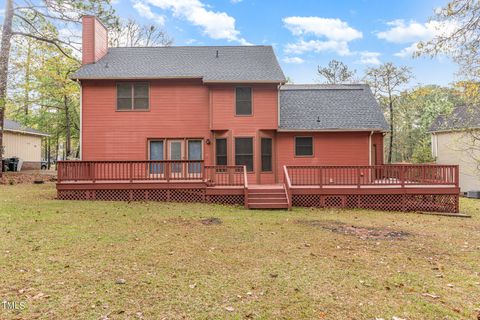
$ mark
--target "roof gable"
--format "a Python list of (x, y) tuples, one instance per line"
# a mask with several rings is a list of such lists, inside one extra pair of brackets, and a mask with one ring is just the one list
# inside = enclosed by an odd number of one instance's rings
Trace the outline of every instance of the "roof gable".
[(388, 131), (388, 125), (381, 110), (368, 85), (359, 84), (345, 85), (334, 85), (322, 84), (320, 85), (285, 85), (280, 88), (280, 117), (279, 130), (291, 131), (300, 130), (322, 131), (337, 130), (371, 130)]
[(143, 79), (166, 78), (202, 78), (204, 82), (271, 82), (276, 83), (285, 82), (285, 78), (271, 46), (174, 46), (172, 47), (143, 47), (109, 48), (107, 54), (96, 63), (82, 66), (71, 78), (78, 79)]
[(20, 132), (35, 135), (48, 136), (48, 134), (42, 132), (32, 128), (27, 127), (15, 121), (7, 119), (4, 119), (4, 130), (7, 131)]

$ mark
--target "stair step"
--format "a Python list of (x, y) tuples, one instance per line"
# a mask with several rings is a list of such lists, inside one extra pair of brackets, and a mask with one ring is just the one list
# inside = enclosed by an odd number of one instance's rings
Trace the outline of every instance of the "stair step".
[(287, 209), (288, 207), (287, 203), (254, 203), (250, 204), (249, 202), (249, 208), (256, 209)]
[(279, 194), (284, 194), (285, 192), (285, 190), (283, 189), (250, 189), (248, 190), (249, 194), (261, 194), (270, 193), (270, 194), (274, 193)]
[(250, 200), (251, 197), (252, 198), (286, 198), (286, 194), (284, 192), (282, 193), (249, 193), (248, 195)]
[(249, 198), (248, 201), (249, 204), (258, 203), (283, 203), (287, 204), (287, 200), (284, 196), (284, 198)]

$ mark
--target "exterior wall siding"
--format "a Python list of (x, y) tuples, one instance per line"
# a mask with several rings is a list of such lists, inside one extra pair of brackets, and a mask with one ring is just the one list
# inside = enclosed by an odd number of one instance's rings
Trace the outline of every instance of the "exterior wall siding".
[(36, 162), (40, 163), (42, 154), (41, 153), (42, 140), (41, 136), (32, 135), (7, 131), (4, 131), (4, 140), (5, 150), (4, 157), (7, 158), (13, 157), (17, 157), (21, 159), (25, 162)]
[[(211, 139), (211, 134), (209, 128), (209, 115), (208, 108), (209, 94), (208, 89), (199, 81), (193, 81), (156, 80), (150, 82), (150, 109), (146, 111), (116, 111), (116, 81), (82, 81), (83, 116), (82, 127), (82, 160), (148, 160), (148, 139), (177, 138), (188, 138)], [(204, 156), (207, 164), (211, 163), (210, 154), (210, 146), (204, 143)]]
[(476, 190), (480, 190), (480, 171), (477, 167), (477, 162), (480, 157), (480, 153), (478, 150), (474, 151), (468, 148), (472, 145), (468, 134), (460, 132), (445, 132), (433, 134), (432, 145), (433, 155), (436, 159), (436, 164), (446, 164), (459, 165), (459, 183), (461, 191), (464, 192)]
[[(283, 181), (283, 165), (304, 165), (308, 166), (323, 165), (369, 165), (369, 138), (370, 132), (279, 132), (277, 135), (278, 165), (277, 169), (278, 175), (278, 181)], [(295, 137), (313, 137), (313, 156), (295, 156)]]
[[(248, 174), (249, 183), (269, 184), (283, 181), (283, 165), (368, 165), (370, 157), (369, 152), (369, 132), (277, 133), (278, 117), (278, 97), (276, 85), (253, 85), (253, 116), (235, 116), (235, 85), (204, 85), (201, 80), (150, 80), (150, 109), (146, 111), (116, 111), (116, 80), (90, 80), (82, 82), (82, 160), (148, 160), (148, 141), (156, 139), (203, 139), (203, 156), (206, 165), (215, 165), (215, 138), (227, 138), (228, 165), (235, 165), (234, 141), (236, 137), (252, 137), (254, 145), (254, 170)], [(294, 157), (294, 136), (314, 136), (314, 157)], [(271, 137), (273, 144), (272, 159), (272, 172), (261, 172), (261, 137)], [(381, 133), (375, 133), (371, 139), (372, 145), (377, 145), (377, 164), (383, 163), (383, 137)]]

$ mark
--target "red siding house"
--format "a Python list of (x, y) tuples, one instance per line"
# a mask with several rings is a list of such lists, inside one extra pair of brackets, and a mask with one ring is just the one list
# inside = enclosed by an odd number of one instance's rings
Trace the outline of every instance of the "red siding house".
[[(72, 77), (81, 83), (81, 161), (60, 164), (58, 197), (68, 199), (138, 199), (225, 202), (230, 203), (241, 202), (252, 208), (279, 208), (295, 205), (320, 206), (361, 206), (360, 185), (393, 184), (402, 190), (407, 175), (419, 175), (399, 167), (390, 167), (390, 174), (383, 164), (383, 135), (388, 129), (384, 116), (369, 87), (363, 84), (341, 85), (288, 85), (271, 46), (207, 46), (107, 48), (107, 29), (94, 17), (88, 16), (83, 18), (83, 65)], [(435, 168), (443, 173), (437, 178), (450, 185), (444, 201), (448, 202), (455, 191), (455, 168)], [(383, 188), (383, 196), (404, 199), (407, 192), (400, 190), (392, 193), (390, 189)], [(339, 187), (332, 192), (323, 193), (326, 184)], [(455, 211), (457, 205), (454, 199), (447, 211)], [(377, 197), (376, 205), (386, 201)], [(346, 196), (348, 188), (356, 189)]]

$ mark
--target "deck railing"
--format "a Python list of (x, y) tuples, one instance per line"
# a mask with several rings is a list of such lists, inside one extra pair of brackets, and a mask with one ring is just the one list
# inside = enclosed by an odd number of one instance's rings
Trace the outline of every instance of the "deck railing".
[(283, 166), (284, 180), (284, 188), (286, 192), (288, 208), (290, 210), (292, 207), (292, 192), (291, 190), (292, 186), (289, 174), (288, 175), (288, 170), (286, 166)]
[(94, 183), (102, 181), (136, 182), (141, 181), (156, 181), (167, 182), (190, 181), (198, 181), (205, 182), (210, 185), (227, 186), (244, 186), (244, 170), (243, 166), (205, 166), (203, 160), (165, 160), (161, 161), (58, 161), (58, 182), (90, 182)]
[(290, 179), (292, 186), (317, 186), (321, 187), (326, 186), (381, 186), (400, 186), (402, 187), (410, 185), (453, 185), (458, 186), (459, 176), (458, 166), (452, 165), (377, 165), (375, 166), (286, 166), (288, 175)]
[(210, 185), (221, 186), (244, 186), (244, 170), (243, 166), (205, 166), (204, 169), (205, 174), (204, 175), (205, 182)]

